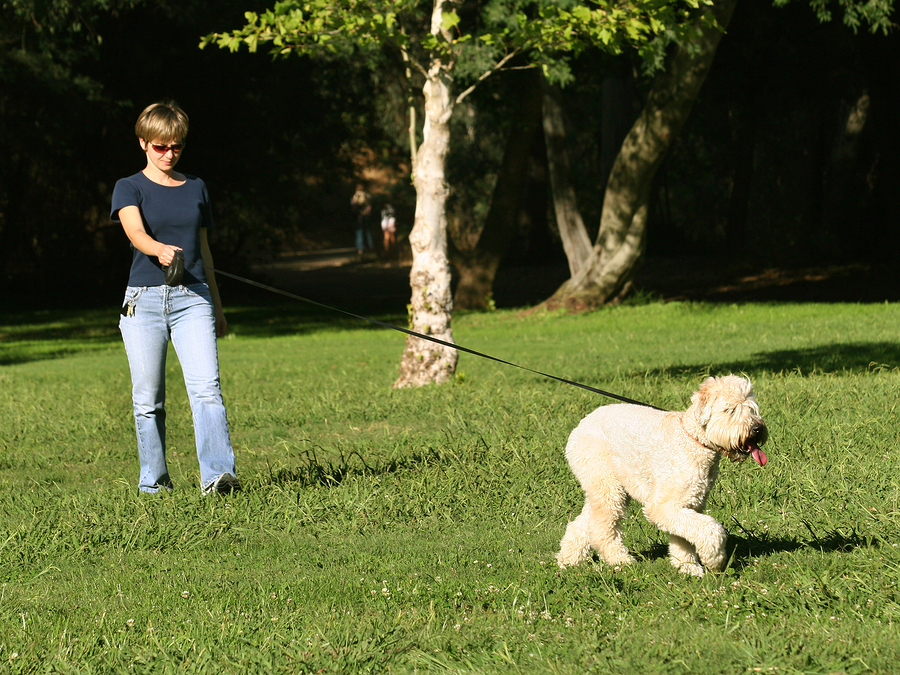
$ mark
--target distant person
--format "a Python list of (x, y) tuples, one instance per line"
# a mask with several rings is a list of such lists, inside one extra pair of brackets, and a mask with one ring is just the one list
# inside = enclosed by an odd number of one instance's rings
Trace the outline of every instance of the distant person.
[[(200, 178), (174, 170), (184, 151), (189, 123), (186, 113), (173, 102), (152, 103), (140, 115), (134, 128), (147, 165), (139, 172), (116, 182), (112, 198), (111, 218), (122, 226), (133, 248), (133, 259), (119, 324), (131, 371), (133, 407), (140, 465), (139, 490), (152, 493), (173, 488), (166, 461), (165, 363), (169, 339), (173, 342), (180, 362), (191, 406), (202, 493), (226, 493), (239, 488), (220, 383), (216, 339), (225, 335), (227, 326), (215, 278), (208, 240), (212, 219), (207, 187)], [(183, 259), (183, 275), (177, 274)]]
[(355, 238), (357, 251), (359, 255), (363, 255), (366, 251), (374, 249), (373, 239), (371, 232), (372, 196), (367, 192), (362, 184), (357, 184), (356, 190), (351, 200), (351, 205), (355, 218)]
[(385, 254), (389, 253), (396, 243), (396, 222), (394, 210), (391, 204), (386, 204), (382, 210), (381, 215), (381, 226), (383, 233), (383, 243)]

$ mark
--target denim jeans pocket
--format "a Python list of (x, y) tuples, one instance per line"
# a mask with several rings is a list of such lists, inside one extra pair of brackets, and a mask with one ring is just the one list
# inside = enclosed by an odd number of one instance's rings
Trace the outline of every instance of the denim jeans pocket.
[(205, 283), (197, 283), (195, 284), (191, 284), (185, 287), (188, 292), (196, 295), (204, 299), (209, 302), (211, 302), (211, 296), (208, 285)]
[(129, 317), (134, 316), (135, 308), (137, 301), (145, 289), (144, 287), (127, 287), (121, 311), (121, 315), (124, 317)]

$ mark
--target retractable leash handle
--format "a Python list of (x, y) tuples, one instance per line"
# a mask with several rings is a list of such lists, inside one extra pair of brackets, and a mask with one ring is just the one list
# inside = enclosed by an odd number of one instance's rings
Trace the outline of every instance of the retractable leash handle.
[(165, 284), (171, 287), (180, 285), (182, 281), (185, 264), (183, 250), (176, 250), (170, 265), (161, 267), (165, 273)]
[(296, 300), (358, 319), (411, 336), (422, 339), (480, 357), (523, 370), (573, 386), (622, 402), (642, 406), (661, 411), (665, 409), (617, 394), (520, 365), (453, 343), (374, 319), (337, 308), (233, 274), (204, 265), (205, 269), (229, 278)]

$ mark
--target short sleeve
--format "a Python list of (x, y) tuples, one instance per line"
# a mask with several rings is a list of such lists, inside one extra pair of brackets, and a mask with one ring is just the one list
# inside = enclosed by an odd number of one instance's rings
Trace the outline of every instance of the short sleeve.
[(212, 213), (209, 195), (205, 183), (204, 183), (202, 188), (201, 197), (201, 227), (211, 230), (213, 225)]
[(137, 188), (133, 182), (126, 179), (119, 179), (115, 185), (112, 197), (111, 212), (111, 219), (115, 222), (121, 224), (118, 214), (121, 208), (133, 205), (140, 206), (140, 198)]

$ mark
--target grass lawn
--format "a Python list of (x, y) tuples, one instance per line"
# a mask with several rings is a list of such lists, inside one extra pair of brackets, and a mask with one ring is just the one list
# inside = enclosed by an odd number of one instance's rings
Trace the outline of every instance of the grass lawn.
[(137, 465), (127, 365), (116, 329), (117, 312), (0, 314), (0, 672), (5, 673), (726, 673), (895, 673), (900, 662), (900, 458), (897, 403), (900, 386), (900, 305), (658, 303), (608, 309), (584, 316), (524, 315), (511, 311), (457, 316), (454, 337), (460, 344), (523, 365), (664, 407), (683, 408), (704, 375), (737, 372), (751, 376), (770, 431), (767, 466), (724, 464), (707, 510), (728, 529), (733, 555), (726, 572), (697, 579), (679, 575), (665, 558), (666, 537), (632, 508), (625, 524), (626, 540), (639, 562), (621, 569), (598, 563), (560, 571), (553, 557), (568, 520), (579, 513), (583, 497), (562, 456), (567, 435), (587, 412), (609, 402), (589, 392), (463, 353), (455, 384), (412, 390), (391, 390), (404, 340), (402, 334), (296, 307), (230, 309), (231, 335), (219, 343), (222, 375), (243, 492), (224, 498), (200, 497), (189, 410), (174, 352), (169, 364), (169, 454), (174, 493), (143, 496), (136, 491)]

